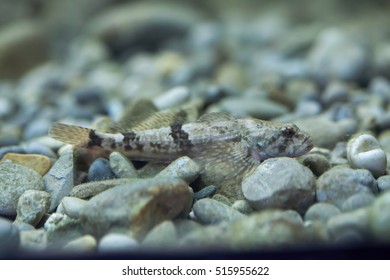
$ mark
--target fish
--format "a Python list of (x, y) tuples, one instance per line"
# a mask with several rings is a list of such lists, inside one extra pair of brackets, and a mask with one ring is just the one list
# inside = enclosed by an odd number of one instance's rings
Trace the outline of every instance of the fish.
[(98, 150), (108, 153), (115, 151), (120, 152), (132, 160), (152, 162), (169, 163), (182, 156), (187, 156), (194, 160), (201, 168), (201, 177), (204, 184), (208, 185), (212, 184), (218, 186), (218, 193), (242, 199), (241, 184), (243, 176), (257, 167), (266, 159), (278, 157), (299, 157), (312, 149), (313, 145), (310, 135), (299, 129), (295, 124), (266, 121), (253, 118), (237, 119), (227, 113), (207, 113), (194, 122), (184, 123), (179, 119), (169, 124), (163, 121), (166, 115), (162, 114), (158, 117), (165, 124), (161, 127), (151, 128), (145, 125), (128, 129), (115, 129), (111, 132), (103, 132), (89, 128), (59, 123), (55, 123), (50, 130), (49, 134), (52, 138), (68, 144), (74, 145), (75, 149), (86, 150)]

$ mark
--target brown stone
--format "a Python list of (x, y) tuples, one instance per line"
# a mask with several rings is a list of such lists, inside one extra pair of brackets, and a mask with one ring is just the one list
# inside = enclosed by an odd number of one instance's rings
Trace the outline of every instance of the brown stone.
[(45, 156), (37, 154), (22, 154), (12, 153), (8, 153), (2, 158), (1, 162), (6, 161), (4, 160), (9, 160), (17, 164), (19, 164), (27, 167), (34, 170), (43, 176), (47, 173), (51, 166), (51, 162), (49, 158)]

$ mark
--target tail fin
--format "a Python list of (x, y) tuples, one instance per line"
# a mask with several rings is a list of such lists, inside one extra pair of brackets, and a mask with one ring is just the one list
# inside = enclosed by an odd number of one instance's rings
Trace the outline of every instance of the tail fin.
[(51, 128), (49, 132), (49, 136), (59, 141), (69, 144), (76, 145), (88, 142), (89, 140), (89, 135), (91, 131), (90, 129), (82, 127), (72, 125), (68, 125), (59, 123), (55, 123)]

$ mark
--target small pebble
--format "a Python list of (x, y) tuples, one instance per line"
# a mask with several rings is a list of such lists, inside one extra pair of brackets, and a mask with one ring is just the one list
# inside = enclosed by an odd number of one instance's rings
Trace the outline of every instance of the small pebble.
[(213, 224), (218, 223), (222, 221), (231, 221), (237, 219), (241, 219), (246, 216), (238, 211), (227, 205), (221, 202), (208, 198), (207, 198), (196, 201), (193, 206), (193, 210), (196, 217), (202, 224)]
[(306, 221), (312, 220), (316, 220), (325, 223), (331, 218), (341, 213), (341, 211), (337, 207), (333, 205), (328, 203), (319, 202), (314, 204), (305, 212), (304, 219)]
[(132, 162), (128, 160), (129, 159), (122, 154), (118, 152), (112, 152), (110, 155), (109, 160), (109, 164), (112, 171), (118, 178), (138, 178), (139, 176), (137, 171), (134, 166)]
[(385, 192), (376, 199), (370, 208), (369, 219), (369, 227), (373, 236), (378, 240), (387, 242), (390, 241), (390, 192)]
[(390, 190), (390, 175), (384, 175), (386, 176), (382, 176), (377, 179), (378, 187), (381, 192), (384, 192)]
[(27, 190), (20, 196), (18, 201), (17, 208), (17, 214), (15, 222), (23, 222), (28, 223), (34, 226), (36, 226), (47, 212), (49, 208), (50, 204), (50, 196), (47, 192), (43, 191), (35, 190)]
[(20, 234), (20, 248), (24, 250), (37, 252), (38, 251), (43, 251), (48, 248), (46, 247), (48, 246), (47, 237), (46, 231), (42, 229), (32, 229), (34, 230), (29, 230), (21, 231)]
[(97, 245), (97, 241), (96, 240), (93, 236), (89, 235), (85, 235), (83, 236), (78, 238), (67, 243), (62, 249), (69, 252), (76, 253), (81, 253), (94, 251)]
[(164, 169), (158, 173), (155, 177), (156, 178), (179, 178), (189, 183), (193, 182), (199, 175), (200, 173), (200, 168), (193, 160), (186, 156), (177, 159), (171, 163)]
[(51, 161), (48, 157), (36, 154), (25, 154), (7, 153), (2, 159), (1, 161), (9, 160), (17, 164), (19, 164), (25, 166), (34, 170), (40, 174), (42, 176), (46, 174), (50, 168), (51, 166)]
[(376, 139), (372, 136), (367, 134), (363, 134), (353, 138), (348, 142), (347, 148), (347, 152), (348, 160), (350, 164), (353, 168), (361, 168), (369, 170), (375, 178), (379, 177), (385, 174), (387, 165), (386, 153), (381, 149), (380, 145)]
[(220, 194), (215, 194), (212, 198), (212, 199), (223, 203), (229, 206), (232, 206), (232, 204), (228, 197), (225, 196)]
[(211, 185), (202, 189), (197, 192), (194, 193), (194, 200), (199, 200), (205, 198), (211, 197), (216, 193), (217, 189), (217, 187), (213, 185)]
[(317, 181), (316, 188), (316, 197), (318, 202), (327, 202), (333, 204), (338, 207), (341, 208), (345, 200), (351, 196), (358, 193), (368, 193), (370, 194), (378, 192), (377, 182), (369, 171), (364, 169), (352, 169), (347, 167), (343, 167), (334, 167), (320, 176)]
[(56, 159), (57, 157), (55, 153), (49, 148), (45, 145), (38, 142), (32, 142), (25, 145), (24, 146), (25, 150), (27, 154), (36, 154), (40, 155), (45, 156), (51, 159)]
[(375, 196), (373, 194), (365, 193), (358, 193), (351, 196), (345, 200), (340, 209), (344, 212), (352, 211), (357, 209), (371, 205), (375, 200)]
[(47, 174), (43, 177), (45, 184), (45, 189), (51, 196), (51, 204), (49, 210), (50, 212), (54, 210), (58, 205), (64, 196), (68, 196), (74, 185), (74, 160), (73, 151), (71, 147), (67, 147), (62, 153), (59, 158), (54, 164)]
[(88, 202), (85, 200), (74, 197), (64, 197), (57, 208), (56, 213), (61, 213), (66, 215), (70, 217), (71, 218), (78, 219), (80, 216), (82, 210)]
[(99, 253), (104, 253), (102, 254), (109, 253), (129, 253), (134, 251), (138, 249), (139, 247), (139, 243), (134, 239), (128, 235), (120, 233), (110, 233), (108, 234), (103, 236), (100, 240), (98, 245), (98, 249)]
[(245, 198), (254, 209), (274, 208), (293, 209), (303, 214), (309, 206), (314, 203), (315, 195), (315, 181), (313, 173), (308, 168), (301, 165), (296, 160), (291, 158), (282, 157), (278, 158), (267, 159), (248, 176), (244, 177), (242, 184), (242, 191)]
[(310, 153), (305, 155), (304, 155), (299, 159), (301, 160), (303, 165), (308, 167), (313, 173), (314, 175), (319, 176), (326, 172), (326, 171), (330, 169), (331, 166), (328, 159), (324, 156), (319, 154), (314, 153)]
[(243, 214), (245, 214), (247, 215), (253, 212), (254, 210), (250, 205), (248, 201), (244, 200), (235, 200), (231, 207), (236, 210), (237, 210)]
[(190, 89), (184, 86), (177, 86), (160, 95), (153, 100), (153, 104), (160, 110), (162, 110), (170, 108), (181, 104), (187, 100), (188, 100), (190, 96)]
[(116, 177), (112, 170), (111, 170), (109, 161), (107, 159), (103, 158), (97, 158), (91, 165), (88, 171), (87, 180), (90, 181), (99, 181), (104, 180), (113, 179)]
[(16, 226), (13, 225), (11, 221), (2, 217), (0, 217), (0, 257), (2, 258), (6, 258), (8, 253), (14, 252), (17, 250), (20, 241), (19, 232)]
[(174, 249), (177, 241), (177, 235), (176, 231), (175, 226), (172, 221), (164, 221), (157, 225), (151, 230), (147, 234), (143, 240), (141, 244), (142, 247), (147, 249), (154, 250), (158, 250), (162, 248), (170, 250)]

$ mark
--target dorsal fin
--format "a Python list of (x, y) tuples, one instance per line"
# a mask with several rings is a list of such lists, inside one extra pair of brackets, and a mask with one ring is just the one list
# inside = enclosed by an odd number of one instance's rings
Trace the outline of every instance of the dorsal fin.
[(226, 112), (213, 112), (201, 116), (196, 122), (201, 123), (213, 123), (222, 121), (226, 121), (235, 120), (235, 118), (230, 114)]

